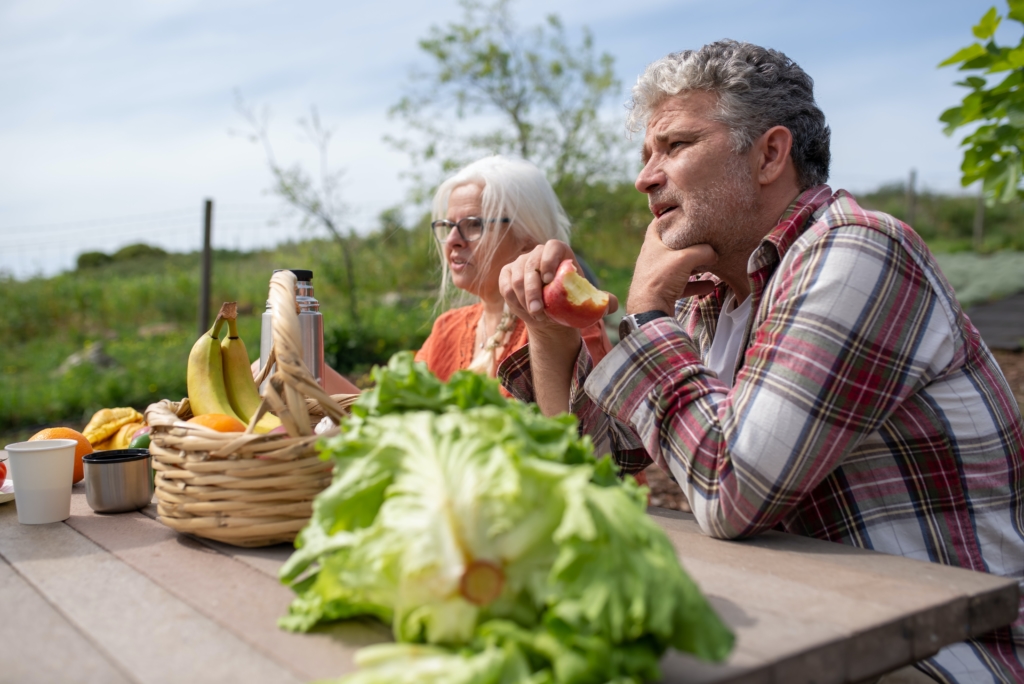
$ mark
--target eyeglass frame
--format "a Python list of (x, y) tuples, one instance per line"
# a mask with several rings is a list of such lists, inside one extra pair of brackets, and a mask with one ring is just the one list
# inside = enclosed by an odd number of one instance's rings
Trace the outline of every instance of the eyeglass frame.
[[(443, 243), (447, 242), (449, 236), (452, 228), (456, 229), (460, 237), (466, 242), (474, 242), (480, 240), (485, 234), (485, 229), (487, 225), (497, 223), (508, 224), (512, 222), (511, 218), (498, 218), (485, 219), (474, 216), (466, 216), (455, 223), (447, 219), (442, 219), (431, 222), (430, 227), (432, 233), (438, 242)], [(475, 220), (481, 222), (481, 231), (479, 236), (472, 238), (468, 238), (463, 232), (460, 226), (464, 221)], [(442, 238), (438, 236), (437, 229), (440, 225), (447, 228), (446, 236)]]

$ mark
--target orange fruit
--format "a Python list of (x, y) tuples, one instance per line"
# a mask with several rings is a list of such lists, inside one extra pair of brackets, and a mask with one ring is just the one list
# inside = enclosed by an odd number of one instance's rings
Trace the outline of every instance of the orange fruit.
[(74, 464), (73, 483), (81, 481), (84, 477), (83, 456), (93, 453), (94, 449), (85, 436), (81, 433), (73, 429), (64, 427), (45, 428), (31, 437), (28, 441), (59, 439), (71, 439), (77, 441)]
[(188, 420), (187, 422), (204, 426), (220, 432), (244, 432), (247, 426), (237, 418), (223, 414), (210, 413), (196, 416)]

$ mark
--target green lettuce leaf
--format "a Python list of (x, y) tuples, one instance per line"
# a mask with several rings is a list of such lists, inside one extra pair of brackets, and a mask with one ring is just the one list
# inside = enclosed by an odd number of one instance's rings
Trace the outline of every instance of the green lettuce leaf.
[(421, 681), (558, 683), (639, 682), (658, 677), (659, 656), (670, 646), (713, 661), (727, 657), (734, 638), (681, 567), (664, 532), (646, 515), (646, 491), (631, 478), (620, 481), (609, 458), (595, 459), (590, 438), (580, 437), (574, 417), (545, 418), (535, 407), (502, 398), (496, 382), (472, 373), (454, 375), (450, 383), (441, 383), (408, 355), (396, 355), (385, 369), (375, 369), (377, 387), (363, 396), (339, 435), (321, 443), (322, 455), (335, 463), (334, 481), (315, 501), (312, 519), (296, 541), (297, 550), (282, 569), (281, 576), (298, 594), (281, 626), (302, 632), (323, 621), (370, 615), (390, 624), (399, 644), (361, 652), (362, 670), (347, 682)]

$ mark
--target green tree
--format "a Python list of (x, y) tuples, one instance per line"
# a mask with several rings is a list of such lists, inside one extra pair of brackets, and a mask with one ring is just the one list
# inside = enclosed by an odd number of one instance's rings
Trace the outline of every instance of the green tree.
[[(974, 127), (963, 140), (960, 146), (965, 147), (961, 182), (964, 187), (981, 180), (984, 193), (989, 203), (1013, 201), (1021, 196), (1022, 165), (1024, 158), (1024, 38), (1014, 47), (997, 45), (994, 35), (1003, 18), (993, 6), (972, 29), (977, 41), (959, 51), (941, 63), (940, 67), (959, 65), (959, 70), (973, 73), (957, 84), (970, 90), (959, 105), (945, 111), (940, 118), (948, 135), (963, 127)], [(1024, 0), (1008, 0), (1009, 11), (1005, 18), (1024, 24)]]
[(347, 210), (340, 197), (340, 182), (343, 171), (331, 169), (328, 155), (332, 131), (324, 126), (315, 107), (311, 107), (309, 118), (301, 118), (298, 122), (308, 141), (317, 148), (319, 156), (319, 168), (317, 173), (309, 173), (299, 162), (289, 167), (279, 163), (272, 147), (269, 134), (269, 109), (265, 107), (258, 111), (236, 93), (236, 109), (250, 128), (241, 134), (251, 142), (262, 145), (273, 183), (269, 191), (281, 199), (301, 216), (303, 226), (318, 226), (327, 230), (341, 248), (345, 267), (346, 291), (351, 319), (355, 324), (359, 323), (356, 279), (352, 256), (358, 241), (353, 227), (343, 228), (343, 218)]
[(418, 135), (413, 138), (386, 138), (412, 157), (419, 192), (427, 192), (437, 179), (435, 173), (448, 173), (486, 154), (512, 154), (529, 160), (545, 170), (556, 189), (597, 180), (620, 180), (626, 169), (626, 142), (621, 122), (612, 123), (600, 117), (601, 106), (620, 92), (620, 84), (613, 74), (613, 57), (607, 53), (596, 54), (591, 32), (584, 27), (579, 44), (572, 44), (559, 17), (550, 14), (543, 24), (522, 30), (513, 23), (508, 0), (496, 0), (490, 5), (474, 0), (459, 0), (464, 14), (461, 22), (432, 27), (419, 45), (429, 58), (430, 69), (413, 69), (406, 94), (390, 112)]

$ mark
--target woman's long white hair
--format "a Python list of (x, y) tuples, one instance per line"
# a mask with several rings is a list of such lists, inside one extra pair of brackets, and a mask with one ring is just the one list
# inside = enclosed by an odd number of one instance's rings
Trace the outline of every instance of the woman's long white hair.
[[(478, 273), (489, 270), (497, 240), (486, 240), (487, 233), (496, 230), (509, 230), (523, 243), (542, 244), (551, 239), (556, 239), (569, 243), (570, 222), (547, 178), (539, 168), (525, 160), (496, 155), (483, 158), (466, 166), (439, 186), (434, 196), (432, 208), (432, 221), (446, 219), (451, 192), (461, 186), (472, 184), (482, 187), (481, 218), (488, 219), (508, 218), (511, 222), (486, 224), (484, 238), (490, 247), (474, 254)], [(450, 271), (443, 250), (443, 243), (437, 242), (442, 266), (442, 279), (440, 289), (440, 302), (444, 302), (450, 286)]]

